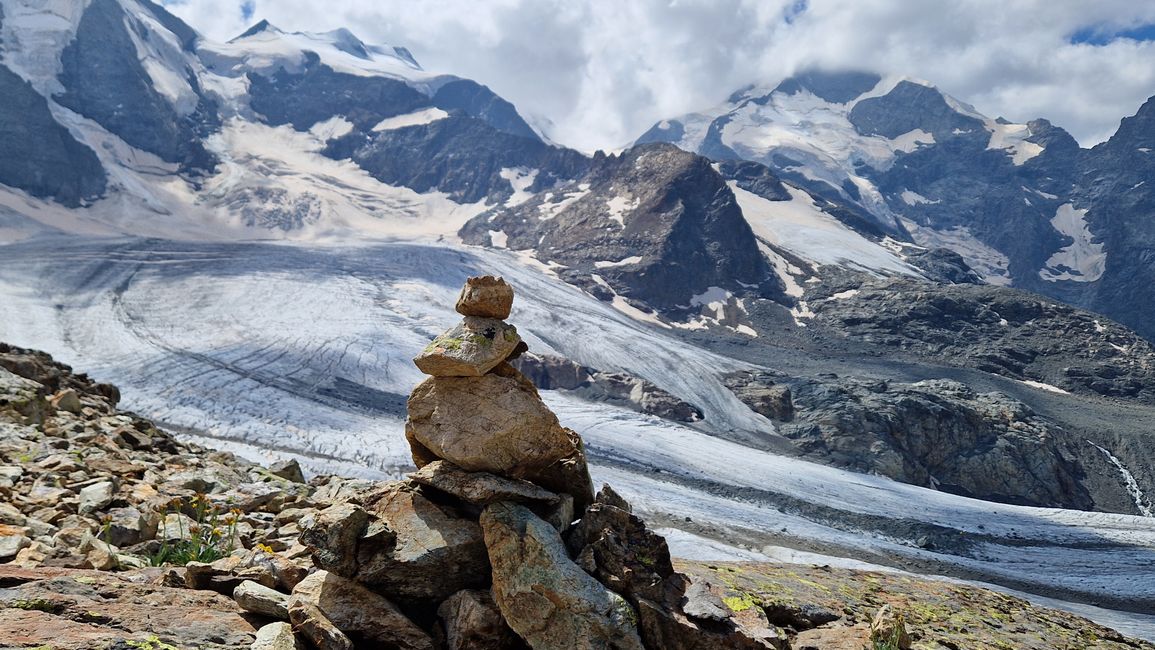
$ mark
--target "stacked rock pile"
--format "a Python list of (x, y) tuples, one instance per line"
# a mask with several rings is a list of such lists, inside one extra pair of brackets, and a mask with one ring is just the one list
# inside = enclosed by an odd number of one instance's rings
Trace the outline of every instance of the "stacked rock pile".
[(731, 609), (706, 585), (692, 589), (689, 580), (675, 571), (664, 539), (651, 531), (607, 485), (594, 497), (581, 438), (561, 424), (540, 398), (534, 385), (508, 362), (527, 349), (514, 327), (507, 323), (514, 292), (501, 278), (469, 278), (456, 305), (464, 320), (434, 340), (414, 361), (429, 376), (410, 396), (406, 432), (418, 470), (405, 482), (379, 485), (305, 519), (301, 536), (322, 572), (309, 578), (321, 595), (289, 600), (288, 610), (296, 629), (321, 648), (351, 648), (354, 642), (334, 641), (343, 632), (349, 639), (366, 638), (364, 619), (345, 608), (324, 605), (347, 598), (325, 598), (324, 591), (360, 590), (359, 602), (374, 597), (376, 620), (397, 621), (389, 635), (374, 638), (390, 647), (583, 649), (700, 648), (787, 648), (786, 637), (758, 607)]
[(306, 484), (295, 462), (267, 470), (232, 456), (183, 444), (141, 418), (116, 410), (117, 389), (95, 383), (39, 353), (0, 346), (0, 587), (0, 641), (27, 648), (49, 644), (59, 650), (118, 647), (167, 647), (348, 650), (358, 648), (441, 649), (788, 648), (784, 632), (770, 623), (763, 608), (729, 603), (723, 586), (691, 581), (674, 570), (667, 545), (607, 486), (594, 496), (581, 438), (560, 424), (528, 379), (508, 363), (527, 348), (508, 318), (514, 291), (500, 278), (470, 278), (456, 307), (464, 320), (432, 342), (414, 361), (430, 376), (411, 393), (406, 432), (418, 470), (403, 482), (379, 482), (318, 476)]

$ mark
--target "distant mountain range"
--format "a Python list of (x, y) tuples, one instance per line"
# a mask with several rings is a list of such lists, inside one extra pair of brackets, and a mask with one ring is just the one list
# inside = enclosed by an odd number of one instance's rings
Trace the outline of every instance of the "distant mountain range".
[[(1155, 489), (1155, 468), (1141, 431), (1098, 431), (1065, 402), (1043, 422), (1027, 407), (1053, 405), (1048, 399), (1135, 400), (1143, 408), (1155, 402), (1155, 103), (1149, 102), (1106, 143), (1084, 150), (1064, 130), (1038, 119), (1025, 125), (991, 119), (924, 82), (866, 72), (805, 72), (772, 86), (753, 86), (734, 93), (722, 106), (658, 123), (625, 152), (591, 156), (546, 142), (512, 105), (476, 81), (425, 71), (405, 48), (368, 45), (345, 29), (325, 33), (286, 33), (263, 21), (225, 44), (207, 40), (150, 0), (0, 0), (0, 242), (37, 242), (62, 234), (222, 242), (280, 239), (302, 244), (404, 241), (474, 250), (483, 246), (528, 264), (548, 282), (564, 282), (679, 345), (699, 346), (751, 364), (793, 365), (787, 374), (711, 377), (706, 395), (676, 394), (675, 366), (641, 378), (697, 409), (704, 398), (745, 410), (732, 421), (694, 424), (751, 444), (978, 497), (1030, 504), (1143, 512), (1146, 497), (1128, 492), (1100, 449), (1110, 449), (1144, 489)], [(986, 396), (950, 383), (921, 385), (966, 370), (1015, 380), (1016, 395), (1030, 404)], [(853, 358), (857, 372), (882, 374), (906, 392), (886, 393), (887, 383), (856, 383), (831, 371), (835, 362)], [(918, 422), (929, 438), (953, 440), (955, 447), (917, 446), (895, 437)], [(347, 383), (339, 391), (394, 407), (398, 400)], [(882, 423), (861, 404), (871, 402), (892, 416)], [(626, 358), (588, 372), (629, 369)], [(1000, 485), (1004, 472), (1022, 476), (1020, 485)], [(1018, 386), (1049, 392), (1042, 403)], [(761, 422), (764, 432), (731, 424)]]
[(746, 160), (760, 163), (810, 195), (851, 210), (842, 220), (870, 237), (888, 236), (928, 247), (946, 247), (959, 253), (987, 282), (1023, 288), (1104, 313), (1151, 337), (1155, 335), (1155, 195), (1147, 180), (1155, 180), (1155, 101), (1148, 101), (1108, 142), (1083, 150), (1067, 132), (1042, 118), (1022, 125), (990, 118), (925, 82), (858, 72), (840, 73), (808, 72), (786, 80), (772, 88), (752, 86), (735, 93), (726, 103), (709, 110), (659, 122), (637, 142), (669, 142), (716, 160)]

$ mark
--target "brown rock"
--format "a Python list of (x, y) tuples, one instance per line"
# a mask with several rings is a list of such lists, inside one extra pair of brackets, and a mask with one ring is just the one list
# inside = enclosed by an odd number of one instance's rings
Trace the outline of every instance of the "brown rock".
[[(400, 650), (432, 650), (433, 644), (429, 636), (408, 619), (392, 602), (352, 581), (325, 571), (318, 571), (308, 576), (297, 585), (290, 601), (290, 615), (294, 607), (315, 609), (329, 622), (347, 634), (380, 645), (372, 646)], [(297, 617), (293, 617), (293, 625), (298, 625)]]
[(500, 277), (488, 276), (468, 277), (456, 304), (456, 311), (463, 315), (499, 319), (505, 319), (509, 317), (514, 297), (513, 288)]
[(495, 600), (508, 625), (534, 648), (601, 649), (642, 650), (643, 646), (635, 628), (636, 615), (632, 608), (622, 597), (607, 589), (570, 560), (558, 532), (522, 505), (495, 502), (482, 512), (481, 523), (493, 570), (493, 591)]
[(447, 461), (439, 460), (426, 465), (409, 476), (412, 481), (448, 493), (469, 504), (483, 506), (496, 501), (509, 501), (523, 503), (554, 504), (559, 501), (559, 496), (527, 481), (502, 477), (485, 472), (467, 472)]
[(316, 606), (304, 600), (295, 597), (290, 599), (288, 611), (294, 630), (305, 638), (318, 650), (355, 650), (353, 643), (344, 633), (325, 617), (322, 611)]
[(579, 449), (553, 413), (541, 401), (533, 385), (522, 376), (506, 377), (490, 374), (479, 377), (433, 377), (417, 386), (408, 400), (409, 417), (406, 424), (406, 434), (414, 447), (414, 461), (420, 467), (430, 462), (428, 455), (447, 460), (467, 471), (482, 471), (518, 478), (526, 477), (576, 453)]
[(65, 389), (60, 391), (50, 398), (50, 403), (55, 409), (65, 411), (76, 414), (80, 413), (82, 406), (79, 396), (74, 389)]
[(437, 377), (464, 377), (484, 375), (511, 355), (521, 341), (515, 327), (500, 320), (486, 318), (466, 317), (463, 322), (437, 337), (413, 360), (422, 372)]
[(540, 470), (525, 473), (522, 478), (560, 494), (569, 494), (574, 500), (573, 508), (575, 516), (579, 516), (594, 499), (593, 487), (584, 450), (584, 443), (579, 435), (571, 429), (562, 428), (570, 443), (572, 452), (567, 456)]
[[(787, 650), (791, 647), (784, 635), (771, 626), (764, 626), (761, 633), (755, 636), (728, 620), (720, 622), (710, 620), (692, 619), (686, 615), (648, 600), (638, 600), (638, 609), (641, 628), (648, 647), (666, 650), (712, 650), (723, 648), (738, 650)], [(855, 650), (863, 650), (861, 646)]]
[(795, 637), (793, 645), (794, 650), (860, 650), (871, 647), (870, 631), (869, 627), (865, 623), (850, 627), (844, 627), (840, 626), (819, 628), (802, 631)]
[[(228, 598), (211, 592), (172, 588), (148, 583), (143, 573), (126, 574), (64, 569), (18, 569), (9, 565), (0, 565), (0, 582), (8, 587), (0, 607), (0, 647), (49, 647), (59, 650), (88, 650), (92, 648), (129, 647), (116, 641), (146, 642), (151, 637), (158, 637), (178, 648), (248, 648), (253, 641), (256, 628), (241, 616), (235, 604)], [(5, 604), (15, 601), (37, 603), (38, 609), (5, 608)]]
[(526, 646), (506, 624), (489, 590), (464, 590), (455, 594), (442, 603), (437, 611), (444, 635), (444, 645), (447, 650), (502, 650), (523, 648)]

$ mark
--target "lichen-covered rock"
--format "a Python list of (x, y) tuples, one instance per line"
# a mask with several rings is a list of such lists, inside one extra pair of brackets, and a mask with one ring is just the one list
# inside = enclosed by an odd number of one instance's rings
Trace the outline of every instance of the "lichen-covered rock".
[(479, 524), (432, 502), (405, 484), (393, 483), (369, 493), (361, 507), (348, 504), (334, 506), (305, 521), (300, 541), (309, 548), (318, 567), (369, 586), (398, 601), (437, 602), (460, 590), (484, 586), (488, 579), (488, 562)]
[(635, 596), (661, 601), (664, 595), (664, 581), (675, 573), (668, 547), (664, 538), (648, 530), (644, 521), (631, 513), (629, 505), (608, 486), (604, 486), (594, 501), (568, 535), (568, 547), (580, 565), (611, 589), (628, 597)]
[[(364, 640), (379, 647), (401, 650), (432, 650), (433, 644), (431, 638), (411, 621), (389, 600), (357, 583), (325, 571), (318, 571), (308, 576), (295, 587), (290, 602), (290, 614), (296, 606), (302, 614), (311, 613), (311, 607), (320, 612), (324, 619), (349, 636)], [(297, 625), (296, 616), (292, 621)], [(444, 569), (450, 571), (448, 564)]]
[(536, 649), (600, 649), (641, 650), (643, 646), (636, 629), (637, 616), (632, 607), (620, 596), (605, 587), (570, 560), (559, 534), (554, 528), (523, 506), (507, 503), (496, 503), (487, 507), (480, 517), (493, 570), (493, 590), (495, 601), (510, 627)]
[(479, 377), (433, 377), (417, 386), (408, 400), (408, 417), (405, 434), (414, 450), (414, 461), (420, 467), (437, 458), (447, 460), (467, 471), (483, 471), (518, 478), (525, 477), (575, 453), (575, 445), (554, 414), (547, 408), (530, 382), (518, 373), (513, 376), (486, 375)]
[(468, 277), (455, 306), (457, 312), (463, 315), (504, 320), (509, 317), (514, 297), (513, 288), (501, 277), (488, 276)]
[(515, 327), (500, 320), (467, 316), (456, 326), (435, 338), (413, 361), (424, 374), (439, 377), (464, 377), (484, 375), (511, 355), (522, 341)]

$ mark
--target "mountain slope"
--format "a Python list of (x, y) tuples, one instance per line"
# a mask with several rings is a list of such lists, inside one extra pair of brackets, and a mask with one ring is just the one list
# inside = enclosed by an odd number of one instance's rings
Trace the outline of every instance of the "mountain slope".
[(812, 194), (852, 205), (858, 216), (866, 215), (881, 232), (928, 247), (944, 246), (957, 252), (989, 282), (1020, 287), (1105, 313), (1152, 338), (1155, 334), (1154, 301), (1138, 299), (1150, 292), (1152, 269), (1144, 253), (1155, 231), (1147, 179), (1150, 175), (1151, 101), (1123, 124), (1111, 140), (1090, 150), (1081, 149), (1070, 135), (1041, 118), (1022, 125), (989, 118), (924, 82), (870, 74), (810, 71), (784, 81), (776, 87), (749, 87), (711, 110), (661, 122), (639, 138), (638, 142), (667, 141), (718, 160), (741, 159), (760, 162)]

